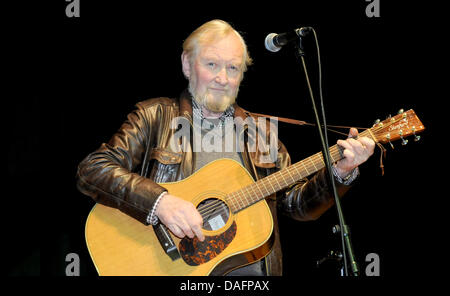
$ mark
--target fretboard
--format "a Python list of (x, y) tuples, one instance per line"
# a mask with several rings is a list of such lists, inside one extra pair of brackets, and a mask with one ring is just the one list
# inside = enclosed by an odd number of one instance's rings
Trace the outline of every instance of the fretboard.
[[(294, 184), (304, 178), (315, 173), (326, 166), (321, 151), (290, 166), (270, 175), (227, 195), (228, 204), (232, 212), (235, 213), (259, 201), (268, 196), (273, 194)], [(331, 162), (333, 163), (343, 158), (343, 148), (337, 145), (335, 145), (329, 148)], [(369, 136), (370, 132), (367, 130), (359, 134), (361, 136)]]

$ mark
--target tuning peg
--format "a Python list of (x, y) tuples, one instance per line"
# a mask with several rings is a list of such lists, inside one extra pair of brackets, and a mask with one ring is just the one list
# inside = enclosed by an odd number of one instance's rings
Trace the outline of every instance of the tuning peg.
[(381, 122), (380, 119), (378, 119), (374, 122), (373, 126), (375, 126), (379, 124)]
[(398, 112), (398, 114), (403, 114), (404, 113), (404, 109), (400, 109)]
[(415, 127), (414, 125), (412, 128), (412, 130), (414, 137), (414, 141), (416, 142), (420, 140), (421, 138), (421, 136), (415, 134), (415, 130), (416, 132)]
[(401, 129), (399, 132), (400, 137), (402, 141), (402, 145), (404, 146), (407, 145), (408, 141), (408, 140), (403, 138), (403, 132)]
[(391, 139), (390, 134), (389, 132), (386, 136), (386, 138), (388, 141), (392, 149), (394, 149), (394, 146), (390, 140)]

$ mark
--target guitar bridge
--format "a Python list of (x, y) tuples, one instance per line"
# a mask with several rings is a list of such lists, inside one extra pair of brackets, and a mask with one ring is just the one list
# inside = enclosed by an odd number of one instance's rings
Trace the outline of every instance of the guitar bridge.
[(163, 249), (168, 256), (174, 261), (180, 258), (181, 257), (179, 252), (176, 246), (167, 229), (162, 223), (157, 223), (159, 224), (153, 225), (153, 227), (154, 231)]

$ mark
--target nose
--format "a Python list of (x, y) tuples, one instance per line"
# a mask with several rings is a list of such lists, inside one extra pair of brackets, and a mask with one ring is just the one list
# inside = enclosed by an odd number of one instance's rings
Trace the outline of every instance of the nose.
[(228, 82), (228, 77), (225, 66), (216, 74), (215, 80), (218, 84), (222, 85), (226, 85)]

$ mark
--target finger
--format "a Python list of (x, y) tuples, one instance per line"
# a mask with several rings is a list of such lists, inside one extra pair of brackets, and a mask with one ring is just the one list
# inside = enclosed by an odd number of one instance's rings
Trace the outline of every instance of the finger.
[(175, 225), (184, 233), (183, 237), (185, 235), (191, 238), (193, 237), (193, 234), (191, 230), (189, 225), (186, 220), (184, 210), (182, 209), (180, 209), (172, 213), (171, 220), (171, 222), (170, 223)]
[(189, 203), (183, 210), (181, 215), (179, 216), (181, 221), (180, 220), (181, 227), (184, 232), (188, 237), (192, 238), (196, 236), (201, 240), (205, 239), (204, 238), (202, 231), (203, 220), (200, 214), (193, 204)]
[(185, 221), (183, 220), (182, 222), (178, 224), (178, 225), (184, 233), (186, 235), (190, 238), (193, 238), (194, 236), (194, 234), (192, 230), (190, 225)]
[(359, 139), (357, 140), (351, 138), (346, 140), (351, 146), (353, 150), (359, 154), (364, 152), (365, 148), (362, 142), (359, 141)]
[(351, 150), (347, 149), (343, 151), (344, 158), (349, 162), (347, 163), (351, 163), (353, 162), (355, 158), (355, 154)]
[(361, 137), (363, 138), (359, 139), (361, 143), (363, 143), (364, 146), (366, 146), (368, 151), (372, 154), (374, 150), (375, 146), (375, 142), (371, 139), (367, 137)]
[(351, 138), (356, 138), (358, 135), (359, 134), (357, 129), (355, 128), (350, 128), (348, 137)]
[(171, 224), (167, 225), (167, 226), (172, 233), (176, 236), (180, 238), (181, 238), (185, 237), (185, 233), (175, 224)]
[(190, 222), (190, 226), (194, 234), (198, 237), (200, 241), (203, 241), (204, 240), (204, 236), (202, 230), (203, 223), (203, 219), (202, 217), (196, 208), (193, 205), (190, 218), (188, 221)]
[(350, 152), (351, 152), (351, 154), (348, 158), (347, 156), (348, 160), (353, 162), (357, 155), (362, 155), (366, 154), (366, 152), (365, 148), (362, 143), (361, 143), (357, 140), (350, 138), (346, 140), (341, 142), (340, 142), (344, 148), (345, 148), (343, 153), (344, 157)]
[(201, 241), (203, 241), (205, 239), (204, 235), (202, 231), (202, 227), (199, 225), (194, 225), (193, 224), (192, 229), (196, 237)]
[(190, 204), (190, 207), (186, 213), (189, 217), (189, 221), (192, 221), (192, 225), (196, 224), (200, 226), (203, 225), (203, 219), (200, 213), (196, 207), (192, 204)]
[(337, 144), (340, 146), (344, 148), (344, 150), (347, 149), (353, 149), (351, 144), (346, 140), (339, 140), (338, 139)]

